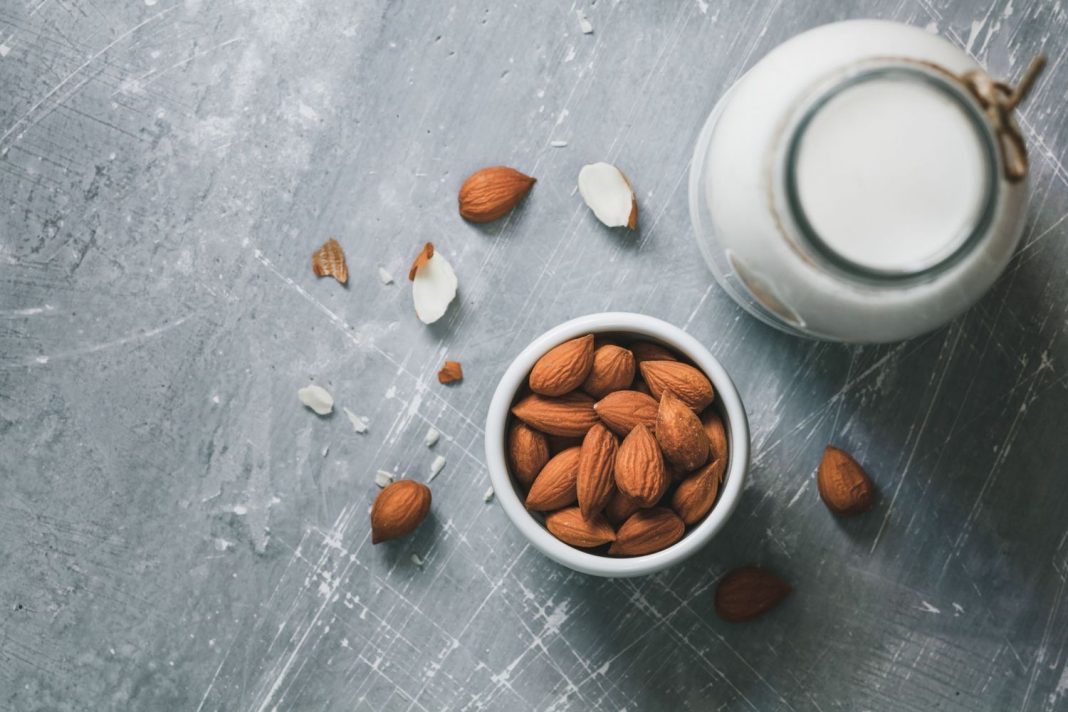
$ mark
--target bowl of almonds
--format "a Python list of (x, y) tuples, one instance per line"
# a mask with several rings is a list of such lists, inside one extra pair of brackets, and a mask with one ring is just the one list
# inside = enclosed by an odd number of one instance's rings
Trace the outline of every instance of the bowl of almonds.
[(660, 571), (692, 555), (721, 529), (740, 498), (749, 462), (748, 420), (736, 389), (722, 365), (692, 336), (667, 322), (637, 313), (601, 313), (573, 319), (543, 334), (523, 350), (504, 373), (491, 402), (486, 425), (486, 455), (493, 488), (507, 516), (541, 553), (578, 572), (609, 577), (638, 576)]

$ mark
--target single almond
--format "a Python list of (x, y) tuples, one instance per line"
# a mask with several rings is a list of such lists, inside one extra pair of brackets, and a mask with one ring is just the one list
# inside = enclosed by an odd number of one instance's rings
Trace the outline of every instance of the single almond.
[(675, 361), (679, 360), (675, 354), (666, 348), (654, 343), (646, 341), (636, 341), (630, 345), (630, 349), (638, 363), (646, 361)]
[(431, 491), (425, 484), (411, 480), (397, 480), (380, 491), (372, 506), (371, 515), (372, 544), (403, 537), (415, 530), (428, 514), (431, 504)]
[(726, 467), (726, 461), (718, 458), (681, 481), (672, 496), (672, 507), (686, 525), (692, 525), (701, 520), (713, 508)]
[(665, 391), (661, 396), (655, 430), (657, 440), (665, 456), (672, 464), (685, 471), (692, 471), (707, 462), (710, 452), (709, 440), (697, 415), (670, 391)]
[(851, 455), (840, 449), (827, 445), (817, 473), (817, 483), (820, 496), (831, 511), (838, 515), (849, 516), (861, 513), (871, 508), (874, 500), (874, 486), (871, 479)]
[(523, 422), (535, 429), (548, 434), (569, 437), (582, 437), (598, 420), (592, 399), (584, 393), (573, 392), (557, 398), (544, 397), (538, 394), (529, 394), (512, 407), (512, 413)]
[(576, 447), (564, 451), (551, 458), (535, 479), (527, 495), (525, 505), (528, 509), (536, 511), (549, 511), (575, 504), (577, 497), (576, 488), (580, 448)]
[(463, 377), (462, 365), (456, 361), (448, 361), (448, 359), (438, 373), (438, 379), (440, 383), (445, 384), (461, 381)]
[(692, 410), (699, 412), (709, 405), (714, 399), (714, 392), (711, 382), (699, 369), (679, 361), (648, 361), (640, 363), (640, 370), (654, 397), (659, 399), (665, 391), (670, 390)]
[(605, 515), (609, 522), (617, 526), (621, 524), (625, 521), (633, 514), (641, 508), (638, 502), (614, 488), (611, 494), (605, 509)]
[(615, 436), (601, 424), (596, 424), (587, 432), (580, 449), (577, 483), (577, 499), (583, 516), (589, 518), (603, 510), (614, 489), (614, 467), (618, 445)]
[(481, 169), (467, 178), (460, 189), (458, 199), (460, 215), (466, 220), (477, 223), (489, 222), (500, 218), (510, 211), (529, 191), (536, 179), (526, 175), (512, 168), (503, 166), (495, 166)]
[(550, 458), (549, 446), (545, 435), (518, 421), (511, 426), (508, 437), (508, 451), (512, 475), (525, 487), (529, 487)]
[(636, 500), (640, 506), (647, 507), (655, 505), (663, 495), (669, 483), (665, 470), (662, 454), (656, 440), (645, 425), (638, 424), (626, 437), (618, 448), (615, 464), (615, 484), (620, 491)]
[(313, 272), (317, 277), (332, 276), (341, 284), (347, 284), (348, 270), (344, 252), (336, 239), (331, 238), (312, 254), (312, 266)]
[(715, 609), (718, 615), (726, 621), (735, 622), (752, 619), (768, 611), (789, 595), (792, 590), (791, 586), (770, 571), (756, 567), (742, 567), (729, 572), (719, 583), (715, 596)]
[(547, 396), (559, 396), (574, 390), (584, 382), (592, 367), (594, 358), (594, 336), (589, 334), (565, 342), (551, 349), (536, 361), (529, 375), (529, 388), (536, 393)]
[(667, 548), (682, 538), (686, 527), (683, 522), (671, 509), (656, 507), (649, 509), (641, 509), (629, 517), (620, 527), (616, 533), (616, 539), (608, 551), (609, 555), (624, 556), (638, 556), (653, 553)]
[(723, 459), (726, 463), (729, 449), (724, 423), (718, 412), (712, 408), (708, 408), (701, 415), (702, 426), (710, 443), (712, 460)]
[(588, 375), (582, 385), (583, 390), (596, 398), (601, 398), (614, 391), (625, 389), (633, 382), (636, 369), (634, 356), (629, 350), (613, 344), (606, 344), (595, 348), (592, 365)]
[(634, 390), (620, 390), (609, 394), (597, 402), (594, 407), (596, 414), (604, 424), (616, 434), (624, 437), (632, 431), (635, 425), (642, 424), (651, 429), (655, 428), (658, 406), (658, 402), (653, 397)]
[(614, 529), (601, 514), (596, 514), (591, 517), (584, 516), (578, 507), (569, 507), (545, 515), (545, 525), (552, 534), (562, 541), (573, 546), (581, 548), (590, 548), (614, 541), (616, 537)]

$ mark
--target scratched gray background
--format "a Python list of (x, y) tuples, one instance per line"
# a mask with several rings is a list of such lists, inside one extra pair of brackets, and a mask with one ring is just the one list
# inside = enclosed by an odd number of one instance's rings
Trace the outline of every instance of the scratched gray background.
[[(818, 2), (599, 2), (584, 7), (596, 31), (583, 36), (569, 3), (462, 3), (2, 0), (0, 10), (0, 696), (2, 709), (373, 710), (1068, 710), (1068, 488), (1065, 446), (1068, 424), (1068, 122), (1068, 16), (1061, 2)], [(713, 286), (689, 232), (685, 188), (691, 143), (713, 102), (747, 66), (788, 36), (825, 21), (862, 16), (890, 17), (933, 29), (974, 54), (998, 75), (1014, 76), (1038, 49), (1052, 64), (1021, 116), (1033, 154), (1034, 190), (1023, 248), (990, 296), (945, 329), (901, 345), (859, 348), (789, 339), (751, 320)], [(531, 550), (494, 503), (485, 504), (482, 421), (493, 387), (511, 357), (534, 336), (568, 317), (608, 309), (643, 311), (683, 326), (709, 346), (734, 374), (751, 416), (756, 459), (739, 511), (719, 538), (685, 566), (644, 580), (608, 581), (572, 574)], [(371, 547), (367, 514), (378, 468), (424, 478), (436, 452), (449, 462), (434, 484), (433, 518), (406, 542)], [(711, 613), (715, 580), (731, 566), (768, 564), (796, 585), (796, 594), (772, 615), (748, 625), (726, 625)], [(853, 449), (882, 490), (876, 510), (852, 521), (835, 521), (818, 501), (811, 474), (827, 441)], [(481, 229), (455, 215), (457, 185), (472, 169), (510, 163), (540, 178), (527, 202), (508, 219)], [(580, 165), (605, 158), (624, 167), (640, 191), (641, 231), (632, 237), (600, 227), (573, 189)], [(421, 242), (430, 238), (457, 268), (462, 293), (444, 320), (430, 329), (416, 320), (404, 271)], [(341, 413), (321, 420), (299, 405), (295, 391), (312, 379), (371, 422), (370, 433), (356, 436)], [(309, 252), (332, 234), (346, 246), (353, 276), (349, 288), (310, 275)], [(467, 380), (446, 389), (433, 376), (444, 357), (462, 360)], [(421, 443), (430, 424), (445, 434), (433, 451)], [(379, 264), (399, 277), (391, 287), (377, 281)]]

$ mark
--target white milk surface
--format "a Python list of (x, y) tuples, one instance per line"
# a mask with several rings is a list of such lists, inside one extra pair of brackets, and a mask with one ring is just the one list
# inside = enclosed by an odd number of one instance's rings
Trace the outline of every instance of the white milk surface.
[(803, 135), (797, 158), (797, 185), (803, 211), (825, 244), (845, 259), (869, 269), (890, 272), (908, 272), (930, 266), (952, 253), (968, 236), (983, 210), (987, 177), (981, 138), (962, 108), (938, 90), (916, 80), (884, 77), (863, 82), (843, 90), (817, 111)]

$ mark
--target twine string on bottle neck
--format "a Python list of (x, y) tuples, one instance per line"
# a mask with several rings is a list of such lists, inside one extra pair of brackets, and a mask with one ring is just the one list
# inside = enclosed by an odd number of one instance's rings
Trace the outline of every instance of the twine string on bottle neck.
[(1046, 64), (1046, 56), (1037, 54), (1032, 60), (1014, 88), (1005, 82), (996, 81), (983, 71), (977, 70), (966, 73), (961, 79), (982, 107), (996, 134), (1003, 160), (1006, 179), (1012, 183), (1020, 182), (1026, 175), (1029, 167), (1025, 141), (1011, 113), (1027, 96)]

